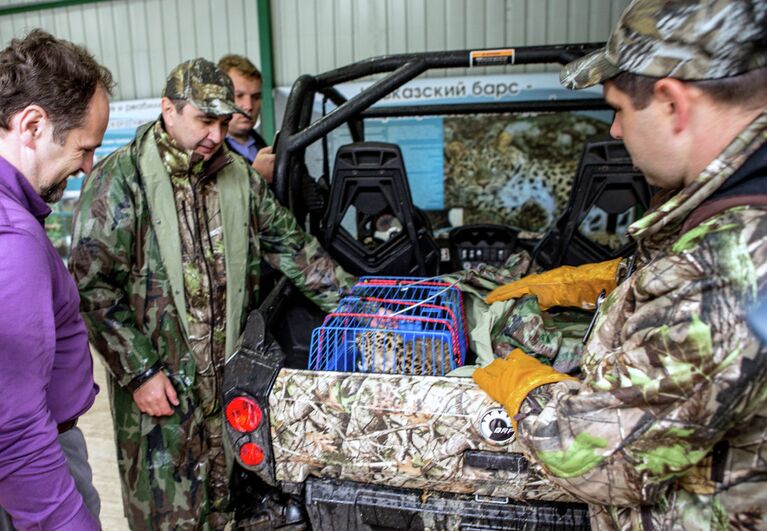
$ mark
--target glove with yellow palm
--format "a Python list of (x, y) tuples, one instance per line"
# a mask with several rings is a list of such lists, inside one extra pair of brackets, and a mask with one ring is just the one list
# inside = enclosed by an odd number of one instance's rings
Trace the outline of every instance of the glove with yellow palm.
[(594, 310), (596, 300), (602, 290), (607, 294), (617, 286), (617, 272), (622, 259), (618, 258), (614, 260), (577, 266), (563, 266), (538, 274), (529, 275), (519, 280), (497, 288), (488, 294), (484, 301), (491, 303), (532, 294), (537, 296), (539, 304), (542, 310), (557, 306), (568, 307), (575, 307), (588, 310)]
[(565, 374), (558, 372), (551, 367), (543, 364), (517, 348), (512, 351), (505, 359), (499, 358), (486, 367), (476, 369), (472, 374), (473, 379), (489, 396), (503, 405), (510, 417), (515, 431), (517, 430), (517, 421), (513, 418), (518, 413), (524, 399), (531, 391), (540, 386), (574, 378)]

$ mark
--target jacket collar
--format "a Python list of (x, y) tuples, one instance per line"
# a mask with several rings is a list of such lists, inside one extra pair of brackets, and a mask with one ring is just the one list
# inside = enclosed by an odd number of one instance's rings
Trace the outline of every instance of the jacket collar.
[[(223, 226), (225, 242), (224, 253), (227, 279), (226, 296), (226, 354), (233, 352), (240, 330), (246, 297), (246, 285), (249, 245), (250, 187), (249, 168), (243, 161), (230, 159), (226, 152), (223, 159), (233, 162), (224, 164), (217, 173), (215, 182), (222, 206)], [(170, 179), (153, 134), (153, 124), (148, 124), (138, 129), (134, 146), (139, 175), (146, 198), (151, 220), (152, 229), (155, 233), (160, 255), (168, 276), (170, 291), (186, 338), (188, 338), (188, 319), (183, 281), (183, 267), (177, 214)]]
[(184, 151), (164, 128), (162, 117), (155, 122), (152, 129), (162, 163), (169, 175), (173, 176), (206, 178), (217, 173), (231, 161), (227, 152), (223, 145), (218, 149), (208, 161), (204, 161), (199, 155), (195, 156), (194, 152)]
[(767, 141), (759, 149), (748, 158), (741, 168), (740, 168), (711, 196), (709, 200), (718, 199), (736, 196), (767, 194)]

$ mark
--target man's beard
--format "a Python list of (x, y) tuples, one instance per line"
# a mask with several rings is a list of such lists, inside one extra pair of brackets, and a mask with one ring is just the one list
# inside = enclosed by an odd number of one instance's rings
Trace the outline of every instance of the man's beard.
[(41, 190), (40, 195), (45, 202), (50, 204), (58, 202), (63, 196), (66, 189), (67, 183), (66, 179), (59, 183), (48, 187)]

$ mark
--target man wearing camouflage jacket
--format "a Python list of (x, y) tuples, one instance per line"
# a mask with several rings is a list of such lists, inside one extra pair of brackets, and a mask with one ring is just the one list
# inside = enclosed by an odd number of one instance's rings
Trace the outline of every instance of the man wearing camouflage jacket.
[(594, 529), (767, 529), (767, 347), (750, 331), (745, 317), (767, 285), (767, 0), (635, 0), (626, 10), (604, 49), (567, 65), (561, 75), (564, 85), (578, 89), (604, 82), (605, 99), (617, 110), (610, 133), (623, 139), (636, 165), (664, 193), (659, 205), (628, 229), (639, 245), (626, 277), (604, 300), (584, 349), (581, 379), (567, 378), (517, 350), (473, 374), (475, 381), (516, 418), (519, 440), (549, 479), (590, 505)]
[(180, 64), (170, 74), (163, 94), (161, 119), (139, 128), (133, 141), (101, 161), (85, 181), (75, 221), (71, 267), (81, 293), (81, 306), (91, 340), (108, 365), (108, 380), (126, 515), (133, 529), (221, 529), (227, 524), (228, 475), (222, 440), (220, 389), (225, 356), (231, 353), (250, 310), (258, 300), (260, 258), (264, 257), (318, 305), (329, 310), (337, 301), (338, 294), (352, 279), (325, 253), (316, 240), (301, 231), (292, 215), (277, 202), (263, 179), (238, 156), (232, 156), (224, 145), (227, 123), (235, 111), (231, 80), (211, 62), (199, 58)]

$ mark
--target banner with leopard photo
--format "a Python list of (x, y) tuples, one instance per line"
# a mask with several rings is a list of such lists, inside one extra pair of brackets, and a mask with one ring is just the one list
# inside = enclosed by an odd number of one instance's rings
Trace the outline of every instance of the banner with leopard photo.
[[(579, 99), (601, 99), (600, 88), (589, 89), (576, 93), (562, 89), (557, 72), (416, 79), (401, 87), (373, 107), (511, 102), (520, 103), (520, 112), (514, 113), (407, 117), (365, 120), (365, 140), (395, 143), (401, 148), (415, 205), (426, 213), (434, 231), (472, 223), (494, 223), (540, 234), (550, 227), (566, 207), (578, 163), (587, 138), (608, 135), (612, 111), (544, 112), (525, 112), (524, 102), (546, 102)], [(307, 164), (313, 176), (323, 172), (323, 148), (320, 142), (307, 150)], [(352, 142), (346, 129), (340, 128), (327, 137), (331, 166), (333, 155), (340, 146)], [(342, 84), (336, 87), (347, 99), (367, 88), (373, 82)], [(317, 98), (314, 109), (315, 118), (331, 111), (333, 107)], [(284, 105), (289, 89), (277, 90), (276, 105), (278, 113)]]

